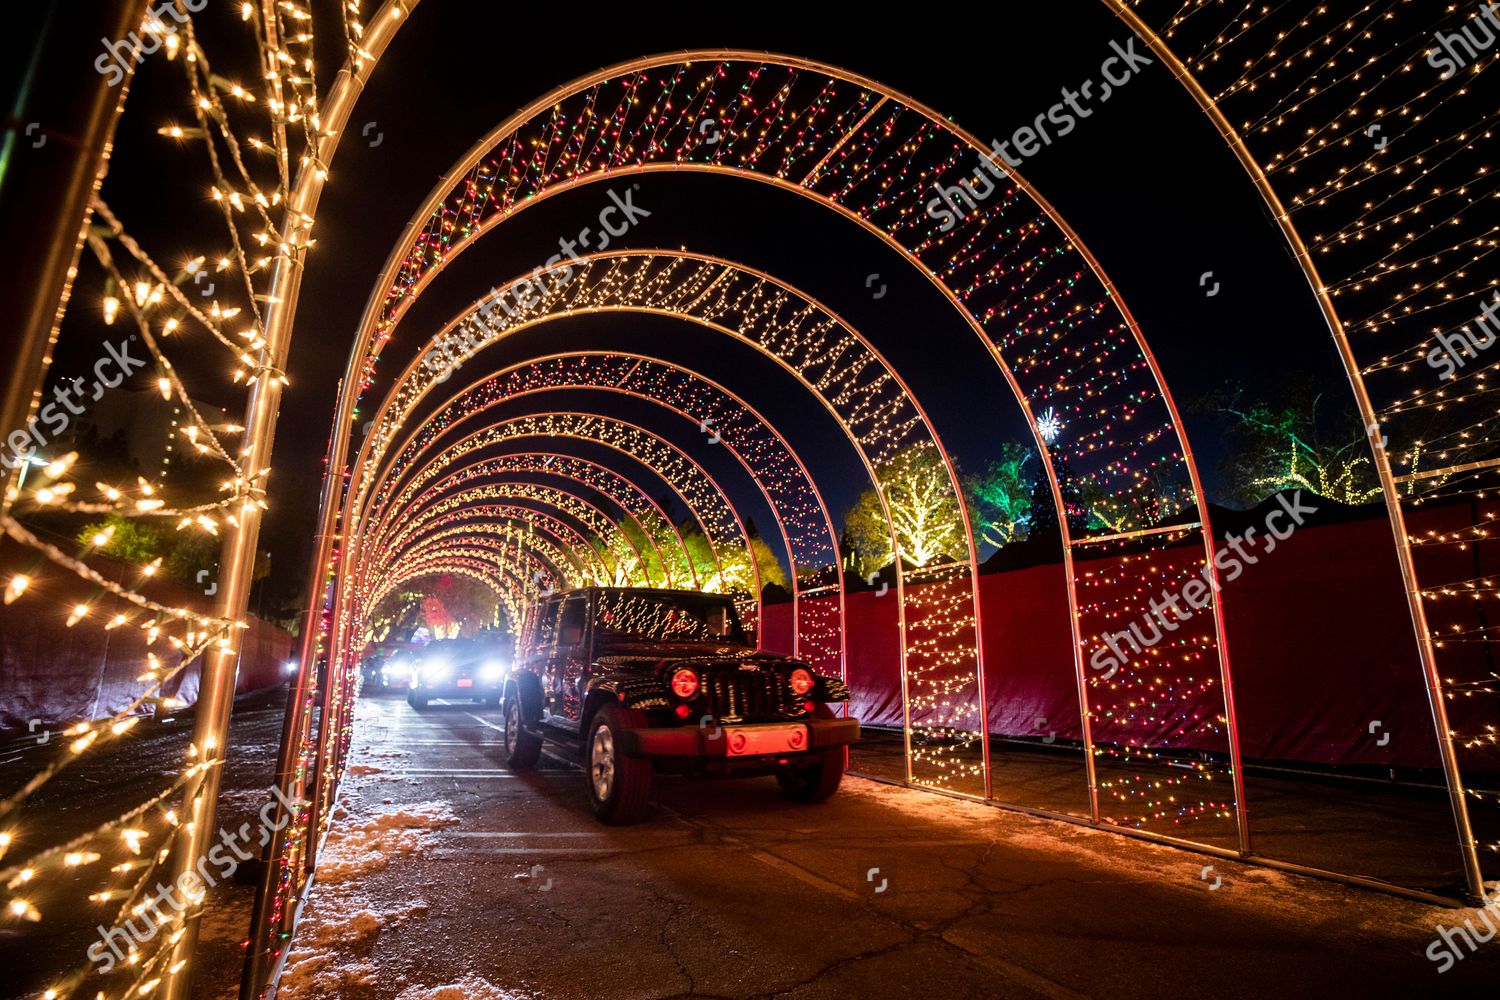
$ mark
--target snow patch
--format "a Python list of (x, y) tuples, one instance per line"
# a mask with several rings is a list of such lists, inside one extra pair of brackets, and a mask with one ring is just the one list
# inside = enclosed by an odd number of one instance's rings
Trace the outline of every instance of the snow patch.
[(425, 802), (400, 806), (393, 810), (349, 819), (335, 827), (318, 863), (318, 880), (320, 884), (333, 885), (368, 876), (385, 869), (393, 859), (418, 852), (427, 836), (433, 831), (457, 824), (458, 820), (445, 803)]
[(411, 986), (398, 995), (397, 1000), (531, 1000), (532, 994), (502, 990), (481, 977), (469, 975), (454, 983), (436, 987)]

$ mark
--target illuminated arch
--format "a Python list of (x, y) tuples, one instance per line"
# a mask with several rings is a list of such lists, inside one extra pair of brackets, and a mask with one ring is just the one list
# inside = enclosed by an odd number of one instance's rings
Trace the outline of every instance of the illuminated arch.
[[(640, 582), (650, 586), (668, 586), (675, 570), (682, 571), (674, 553), (669, 561), (667, 548), (675, 542), (685, 557), (686, 549), (676, 528), (665, 514), (636, 483), (604, 466), (569, 455), (538, 451), (526, 451), (481, 460), (452, 471), (426, 496), (430, 498), (443, 495), (468, 483), (474, 483), (494, 477), (539, 476), (547, 480), (560, 480), (599, 494), (608, 500), (640, 529), (647, 548), (635, 545), (641, 556), (639, 571), (644, 575)], [(542, 481), (527, 479), (534, 485), (543, 485)], [(648, 550), (655, 558), (647, 558)]]
[[(416, 468), (399, 492), (378, 503), (368, 519), (371, 526), (382, 524), (386, 510), (413, 511), (436, 479), (465, 456), (491, 446), (534, 437), (546, 438), (552, 445), (565, 440), (589, 441), (643, 464), (671, 484), (703, 516), (706, 534), (718, 554), (732, 550), (749, 551), (749, 535), (724, 490), (710, 473), (679, 448), (659, 436), (629, 422), (599, 414), (559, 412), (515, 417), (468, 434)], [(758, 587), (758, 577), (751, 562), (752, 582)]]
[(383, 559), (388, 550), (402, 545), (428, 530), (435, 532), (451, 526), (456, 530), (484, 527), (488, 523), (524, 524), (533, 541), (545, 551), (550, 548), (563, 555), (574, 571), (569, 580), (579, 582), (608, 578), (610, 570), (596, 548), (569, 523), (548, 511), (514, 505), (492, 504), (474, 504), (475, 497), (459, 495), (444, 500), (404, 523), (400, 531), (373, 553), (372, 558)]
[[(528, 502), (549, 511), (555, 520), (572, 523), (574, 532), (589, 546), (594, 539), (600, 543), (595, 550), (605, 572), (604, 577), (594, 577), (592, 583), (608, 581), (634, 585), (645, 584), (644, 578), (632, 576), (632, 569), (644, 567), (645, 557), (635, 543), (606, 511), (561, 484), (522, 481), (492, 484), (467, 490), (452, 497), (460, 504), (481, 499), (499, 499)], [(368, 577), (368, 568), (362, 567), (362, 572), (353, 576), (357, 584)], [(385, 549), (377, 558), (388, 559), (392, 553)], [(441, 498), (443, 494), (433, 493), (432, 498)]]
[[(1404, 587), (1432, 717), (1437, 747), (1458, 839), (1466, 889), (1471, 899), (1485, 900), (1485, 882), (1467, 796), (1445, 700), (1445, 686), (1437, 660), (1433, 630), (1424, 603), (1424, 593), (1403, 506), (1403, 487), (1410, 493), (1416, 485), (1452, 474), (1475, 473), (1500, 467), (1500, 459), (1490, 456), (1476, 462), (1447, 461), (1447, 468), (1395, 474), (1387, 425), (1374, 403), (1366, 381), (1366, 370), (1356, 357), (1345, 320), (1296, 221), (1246, 139), (1184, 58), (1124, 0), (1102, 0), (1105, 6), (1158, 56), (1226, 143), (1261, 196), (1311, 290), (1334, 343), (1370, 445), (1370, 454), (1392, 529), (1394, 550)], [(1477, 445), (1486, 435), (1475, 433), (1481, 420), (1470, 414), (1456, 421), (1457, 430), (1446, 434), (1451, 447), (1465, 457), (1464, 448)], [(1381, 362), (1390, 362), (1389, 346), (1383, 346)]]
[[(775, 427), (747, 401), (719, 384), (675, 365), (650, 357), (619, 352), (573, 352), (527, 361), (487, 375), (459, 391), (394, 450), (394, 462), (406, 464), (429, 448), (440, 446), (444, 434), (462, 422), (478, 418), (491, 407), (555, 389), (587, 388), (650, 400), (704, 430), (710, 430), (745, 469), (771, 509), (792, 562), (791, 586), (794, 622), (793, 652), (842, 675), (843, 583), (833, 518), (805, 464)], [(376, 473), (378, 458), (362, 462), (362, 484), (376, 483), (375, 496), (383, 494), (383, 473)], [(833, 602), (807, 603), (805, 598), (827, 594)], [(440, 419), (455, 409), (464, 416), (451, 421)]]
[(534, 536), (527, 538), (514, 522), (506, 523), (480, 521), (449, 526), (413, 539), (380, 563), (379, 570), (383, 570), (407, 555), (422, 548), (464, 540), (470, 544), (483, 544), (494, 548), (498, 542), (501, 552), (516, 548), (524, 540), (525, 548), (534, 559), (540, 562), (560, 586), (576, 586), (579, 578), (568, 571), (576, 565), (577, 554), (566, 553), (546, 539)]
[[(867, 79), (808, 60), (733, 51), (705, 51), (647, 58), (605, 70), (554, 91), (508, 120), (472, 149), (428, 200), (394, 253), (366, 312), (342, 394), (333, 465), (344, 468), (348, 417), (401, 313), (457, 253), (508, 216), (564, 190), (638, 172), (696, 170), (758, 180), (822, 204), (881, 239), (932, 282), (988, 347), (1033, 429), (1037, 410), (1047, 408), (1071, 431), (1066, 444), (1036, 437), (1060, 521), (1093, 820), (1100, 820), (1093, 726), (1108, 717), (1111, 753), (1147, 768), (1154, 757), (1132, 749), (1157, 738), (1152, 728), (1131, 731), (1126, 704), (1167, 691), (1139, 671), (1126, 671), (1124, 684), (1101, 685), (1084, 667), (1119, 608), (1080, 604), (1073, 560), (1079, 544), (1155, 546), (1182, 539), (1203, 544), (1202, 572), (1214, 577), (1212, 538), (1201, 488), (1178, 414), (1139, 330), (1099, 265), (1055, 212), (1013, 169), (997, 185), (979, 164), (986, 147), (917, 102)], [(1203, 650), (1212, 648), (1224, 713), (1206, 722), (1202, 734), (1222, 741), (1232, 800), (1226, 812), (1245, 850), (1242, 782), (1221, 607), (1215, 598), (1210, 622), (1179, 638), (1187, 652), (1179, 665), (1193, 685)], [(1067, 452), (1115, 504), (1109, 528), (1072, 529), (1053, 457)], [(1197, 517), (1164, 534), (1152, 484), (1164, 475), (1177, 477), (1190, 493)], [(971, 178), (988, 189), (961, 221), (942, 229), (935, 190)], [(982, 728), (983, 663), (966, 692), (946, 691), (946, 700), (970, 702)], [(693, 123), (711, 113), (721, 132), (712, 143)], [(982, 740), (984, 761), (968, 774), (983, 773), (988, 792), (988, 742)]]
[[(435, 345), (453, 341), (456, 329), (473, 328), (460, 348), (435, 365), (430, 348), (417, 352), (382, 399), (360, 451), (349, 490), (356, 510), (395, 433), (423, 399), (447, 381), (451, 370), (507, 337), (549, 321), (586, 314), (643, 313), (684, 320), (732, 338), (776, 363), (803, 386), (829, 413), (862, 460), (890, 531), (901, 620), (909, 641), (899, 647), (908, 698), (927, 706), (906, 728), (917, 732), (919, 755), (954, 756), (949, 746), (956, 736), (969, 749), (980, 739), (978, 726), (950, 725), (940, 707), (953, 700), (953, 682), (945, 673), (979, 677), (978, 578), (971, 533), (966, 522), (962, 558), (948, 557), (929, 566), (929, 556), (905, 551), (881, 486), (881, 470), (904, 448), (926, 448), (941, 458), (954, 509), (965, 510), (958, 474), (923, 408), (895, 369), (864, 336), (822, 302), (764, 272), (720, 258), (681, 251), (653, 250), (592, 254), (580, 259), (579, 273), (502, 323), (493, 310), (482, 325), (483, 300), (449, 321), (429, 342)], [(828, 627), (822, 607), (801, 601), (794, 590), (795, 648)], [(794, 543), (808, 534), (782, 529), (795, 561), (828, 562), (827, 557), (797, 555)], [(953, 669), (952, 656), (937, 646), (955, 640), (973, 661)], [(435, 440), (434, 424), (426, 423), (396, 449), (403, 454), (413, 437)], [(450, 407), (490, 380), (481, 379), (444, 404)], [(702, 421), (715, 413), (711, 406), (686, 414)], [(907, 578), (927, 585), (919, 590), (907, 588)], [(927, 656), (910, 663), (909, 648)], [(837, 549), (830, 521), (828, 547)]]

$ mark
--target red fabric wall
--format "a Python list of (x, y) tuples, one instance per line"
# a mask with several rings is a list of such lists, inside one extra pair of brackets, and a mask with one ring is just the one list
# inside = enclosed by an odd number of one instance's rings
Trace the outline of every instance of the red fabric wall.
[[(1223, 599), (1242, 754), (1248, 759), (1430, 767), (1438, 765), (1432, 720), (1388, 523), (1383, 517), (1300, 529), (1224, 587)], [(1081, 739), (1078, 700), (1062, 568), (1057, 564), (983, 575), (980, 582), (981, 619), (990, 730), (997, 734)], [(893, 591), (881, 597), (869, 591), (848, 596), (848, 670), (853, 714), (872, 725), (902, 725), (896, 599)], [(1459, 547), (1457, 539), (1490, 513), (1460, 505), (1416, 512), (1408, 523), (1414, 537), (1447, 536), (1450, 542), (1417, 548), (1423, 583), (1471, 579), (1500, 560), (1500, 541)], [(1496, 670), (1489, 643), (1445, 643), (1438, 657), (1444, 678), (1478, 682)], [(1500, 723), (1496, 697), (1478, 694), (1449, 701), (1450, 725), (1463, 736)], [(1440, 634), (1478, 627), (1482, 605), (1466, 596), (1430, 602), (1428, 610)], [(791, 648), (791, 605), (772, 605), (764, 609), (765, 647), (785, 651)], [(1465, 766), (1500, 770), (1500, 749), (1483, 747), (1463, 750)], [(1197, 702), (1178, 703), (1175, 714), (1220, 713), (1217, 690)], [(1203, 743), (1203, 749), (1223, 749), (1222, 739)]]
[[(177, 662), (177, 655), (164, 640), (149, 648), (140, 629), (126, 625), (106, 632), (101, 624), (112, 616), (135, 608), (8, 542), (0, 547), (0, 580), (22, 571), (34, 579), (26, 594), (9, 606), (0, 606), (0, 728), (28, 729), (29, 720), (38, 719), (50, 726), (107, 717), (127, 708), (145, 687), (137, 678), (144, 672), (148, 650), (170, 665)], [(250, 627), (237, 637), (241, 653), (237, 689), (241, 693), (275, 686), (284, 679), (284, 664), (292, 655), (293, 637), (279, 628), (251, 617)], [(203, 594), (165, 582), (153, 582), (140, 589), (151, 599), (167, 606), (211, 613), (211, 599)], [(102, 559), (93, 561), (96, 569), (111, 580), (138, 586), (137, 573), (132, 567)], [(199, 681), (195, 663), (165, 692), (195, 702)], [(69, 607), (88, 602), (94, 609), (89, 617), (70, 629), (66, 625)]]

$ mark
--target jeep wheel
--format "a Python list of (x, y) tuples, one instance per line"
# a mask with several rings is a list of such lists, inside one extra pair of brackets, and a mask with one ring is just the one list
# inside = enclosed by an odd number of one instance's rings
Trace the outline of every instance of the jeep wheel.
[(426, 708), (428, 704), (428, 698), (417, 697), (414, 693), (409, 691), (407, 697), (407, 701), (410, 706), (418, 711)]
[(814, 758), (814, 762), (785, 767), (778, 771), (776, 777), (784, 795), (794, 801), (812, 803), (825, 801), (837, 792), (846, 769), (847, 749), (841, 746), (824, 751)]
[(651, 761), (624, 756), (621, 752), (622, 734), (630, 729), (639, 728), (644, 720), (640, 713), (621, 709), (608, 703), (593, 717), (585, 747), (586, 778), (591, 804), (596, 816), (607, 824), (622, 825), (640, 821), (647, 813), (652, 774)]
[(528, 732), (521, 726), (521, 709), (519, 695), (513, 695), (505, 704), (503, 733), (504, 743), (504, 759), (506, 766), (512, 770), (532, 769), (537, 765), (542, 748), (542, 738), (537, 734)]

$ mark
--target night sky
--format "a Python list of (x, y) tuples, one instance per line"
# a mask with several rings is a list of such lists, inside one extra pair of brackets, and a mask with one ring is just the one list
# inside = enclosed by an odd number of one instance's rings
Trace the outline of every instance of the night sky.
[[(936, 6), (898, 23), (855, 5), (809, 15), (810, 5), (660, 4), (638, 10), (578, 4), (526, 18), (504, 5), (426, 0), (401, 30), (356, 108), (323, 198), (290, 361), (266, 536), (276, 591), (298, 589), (305, 568), (335, 391), (361, 313), (394, 241), (436, 181), (477, 139), (522, 105), (578, 75), (640, 55), (707, 46), (770, 51), (832, 63), (904, 91), (986, 140), (1008, 136), (1059, 100), (1061, 88), (1099, 77), (1099, 64), (1131, 33), (1094, 0), (1004, 6), (1004, 17)], [(1342, 373), (1312, 296), (1245, 173), (1188, 96), (1159, 63), (1122, 88), (1074, 131), (1025, 161), (1021, 170), (1097, 256), (1139, 322), (1189, 423), (1189, 436), (1213, 498), (1224, 453), (1219, 422), (1194, 413), (1193, 402), (1233, 378), (1255, 393), (1272, 394), (1290, 372), (1311, 373), (1337, 387)], [(641, 176), (636, 202), (653, 214), (620, 243), (717, 254), (770, 272), (821, 299), (863, 331), (907, 379), (963, 471), (978, 471), (1002, 441), (1029, 441), (1019, 408), (975, 337), (929, 284), (882, 243), (810, 202), (750, 181), (699, 174)], [(505, 366), (540, 350), (620, 349), (656, 354), (727, 384), (772, 419), (813, 468), (837, 520), (858, 494), (863, 474), (832, 422), (786, 375), (748, 350), (686, 323), (616, 316), (552, 322), (481, 356), (484, 369)], [(408, 314), (379, 367), (386, 379), (406, 363), (414, 334), (428, 335), (493, 285), (530, 271), (599, 213), (610, 184), (594, 184), (557, 196), (522, 213), (458, 259)], [(185, 164), (201, 150), (172, 150), (139, 115), (127, 120), (105, 196), (166, 260), (185, 232), (214, 233), (191, 215), (198, 200), (206, 221), (214, 217), (199, 194), (159, 190), (179, 155)], [(317, 3), (324, 25), (323, 89), (341, 55), (335, 4)], [(159, 61), (143, 69), (138, 94), (178, 82)], [(771, 526), (741, 473), (735, 493), (763, 531)], [(691, 447), (697, 429), (653, 418), (652, 426)], [(154, 214), (143, 199), (155, 183), (164, 203), (188, 206)], [(213, 403), (217, 390), (206, 369), (194, 393)], [(1209, 298), (1199, 279), (1208, 270), (1221, 292)], [(464, 369), (449, 387), (467, 385), (482, 369)]]

